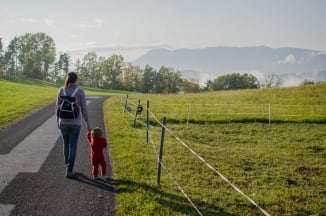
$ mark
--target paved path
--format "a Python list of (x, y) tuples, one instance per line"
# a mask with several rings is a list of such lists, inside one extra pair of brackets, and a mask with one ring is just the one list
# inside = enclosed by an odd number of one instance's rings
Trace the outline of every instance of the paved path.
[[(77, 176), (72, 180), (64, 178), (65, 172), (62, 149), (62, 140), (58, 129), (57, 128), (54, 114), (54, 104), (51, 104), (21, 121), (10, 126), (0, 132), (1, 139), (0, 144), (0, 216), (15, 215), (107, 215), (114, 215), (114, 197), (116, 189), (112, 181), (101, 179), (94, 182), (91, 178), (91, 167), (89, 157), (89, 147), (85, 138), (86, 129), (83, 124), (80, 134), (74, 171)], [(103, 115), (103, 101), (107, 98), (103, 97), (88, 97), (88, 108), (91, 125), (104, 128)], [(109, 174), (111, 174), (112, 170), (109, 158), (107, 158)]]

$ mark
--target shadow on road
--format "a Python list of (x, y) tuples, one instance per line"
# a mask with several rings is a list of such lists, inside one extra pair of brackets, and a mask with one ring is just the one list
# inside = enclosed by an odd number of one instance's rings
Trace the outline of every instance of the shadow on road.
[(93, 179), (88, 177), (81, 173), (75, 173), (75, 175), (73, 179), (74, 180), (85, 184), (99, 188), (113, 193), (116, 193), (116, 189), (114, 185), (112, 183), (110, 179), (101, 179), (101, 178), (94, 180)]

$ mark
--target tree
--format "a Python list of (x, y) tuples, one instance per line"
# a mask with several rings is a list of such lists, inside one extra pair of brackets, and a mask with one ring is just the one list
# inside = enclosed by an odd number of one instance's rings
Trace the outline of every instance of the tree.
[(241, 75), (238, 73), (231, 73), (233, 74), (224, 75), (219, 77), (214, 80), (212, 86), (214, 91), (215, 90), (222, 90), (241, 89), (246, 89), (259, 88), (259, 83), (256, 77), (252, 76), (254, 75), (246, 74)]
[(206, 80), (208, 81), (204, 84), (206, 85), (204, 88), (205, 91), (213, 91), (213, 81), (209, 79), (210, 80)]
[(123, 79), (122, 86), (123, 84), (123, 89), (130, 91), (136, 91), (140, 92), (142, 91), (143, 81), (143, 71), (139, 66), (135, 66), (129, 63), (124, 67), (123, 72)]
[(108, 83), (108, 88), (111, 89), (122, 89), (122, 70), (124, 65), (123, 58), (121, 55), (116, 55), (114, 54), (106, 60), (106, 70), (103, 71), (105, 72), (104, 75), (106, 76)]
[(65, 75), (69, 72), (70, 60), (70, 55), (67, 53), (62, 53), (64, 54), (60, 54), (59, 60), (60, 64), (60, 69), (62, 69), (64, 75)]
[(309, 85), (314, 85), (315, 83), (315, 82), (311, 80), (305, 79), (301, 84), (302, 86)]
[(61, 53), (60, 52), (58, 61), (55, 62), (54, 65), (52, 72), (50, 75), (50, 79), (55, 82), (61, 81), (69, 71), (70, 61), (70, 57), (68, 53)]
[(22, 67), (22, 72), (25, 76), (33, 78), (42, 79), (47, 79), (50, 66), (54, 63), (56, 54), (55, 44), (52, 38), (44, 33), (36, 33), (34, 34), (28, 33), (19, 37), (19, 45), (20, 51), (18, 57)]
[(154, 91), (156, 80), (156, 73), (157, 73), (151, 66), (147, 65), (146, 65), (144, 70), (143, 77), (143, 92), (146, 93), (154, 93)]
[(3, 58), (3, 64), (5, 72), (4, 73), (5, 75), (10, 77), (15, 76), (17, 76), (21, 71), (18, 59), (19, 55), (19, 41), (18, 37), (14, 37), (9, 43), (9, 44), (6, 51), (5, 52)]
[(280, 87), (282, 85), (283, 81), (281, 78), (274, 74), (267, 74), (265, 75), (264, 76), (264, 81), (263, 79), (260, 83), (262, 88), (263, 87), (265, 88)]
[(99, 69), (99, 66), (97, 60), (97, 56), (95, 52), (89, 52), (83, 57), (80, 69), (79, 78), (79, 79), (84, 85), (92, 87), (98, 87), (99, 84), (98, 81), (94, 75)]
[(49, 75), (48, 73), (50, 68), (53, 64), (55, 60), (56, 53), (55, 44), (52, 38), (47, 35), (43, 33), (36, 33), (34, 34), (28, 33), (19, 37), (15, 37), (10, 42), (4, 56), (4, 62), (6, 74), (10, 76), (16, 76), (22, 74), (28, 77), (40, 79), (47, 79)]
[(168, 93), (168, 68), (162, 66), (156, 74), (155, 80), (154, 91), (156, 93), (162, 94), (163, 93)]
[(2, 76), (4, 71), (4, 66), (3, 55), (3, 51), (2, 38), (0, 38), (0, 76)]
[(176, 92), (180, 91), (180, 87), (182, 83), (182, 81), (181, 76), (182, 76), (180, 71), (175, 71), (173, 68), (169, 68), (167, 72), (168, 74), (168, 79), (167, 77), (168, 85), (168, 94), (171, 93), (178, 93)]
[(190, 79), (188, 80), (183, 80), (182, 83), (182, 90), (186, 93), (195, 93), (200, 92), (200, 88), (198, 79)]

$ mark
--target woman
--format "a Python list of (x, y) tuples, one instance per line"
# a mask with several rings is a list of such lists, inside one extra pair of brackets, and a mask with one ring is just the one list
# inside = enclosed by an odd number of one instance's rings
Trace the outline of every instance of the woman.
[(57, 121), (58, 127), (61, 131), (63, 139), (63, 150), (66, 168), (66, 178), (73, 178), (73, 169), (76, 155), (78, 139), (81, 127), (81, 115), (82, 115), (86, 123), (88, 131), (91, 128), (89, 122), (85, 94), (83, 90), (77, 84), (77, 74), (74, 72), (69, 72), (66, 77), (64, 87), (60, 88), (57, 98), (56, 105), (56, 111), (59, 107), (59, 106), (63, 101), (61, 96), (73, 96), (76, 100), (75, 102), (81, 114), (79, 114), (76, 118), (72, 119), (65, 119), (61, 117), (57, 117)]

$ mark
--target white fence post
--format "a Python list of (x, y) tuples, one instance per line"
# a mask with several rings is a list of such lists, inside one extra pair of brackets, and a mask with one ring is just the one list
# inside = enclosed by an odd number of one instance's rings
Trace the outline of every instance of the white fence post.
[(189, 123), (190, 114), (191, 110), (191, 102), (189, 105), (188, 111), (187, 122), (187, 127)]
[(271, 124), (271, 104), (269, 104), (269, 124)]

